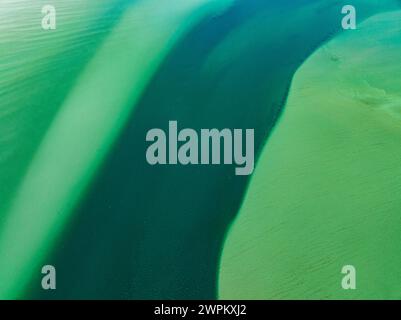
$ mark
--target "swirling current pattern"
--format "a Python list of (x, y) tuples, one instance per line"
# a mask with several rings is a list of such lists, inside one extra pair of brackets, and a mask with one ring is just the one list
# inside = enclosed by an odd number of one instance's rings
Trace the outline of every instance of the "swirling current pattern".
[[(398, 79), (401, 47), (401, 2), (394, 0), (352, 0), (358, 11), (358, 30), (343, 30), (341, 8), (350, 3), (340, 0), (75, 0), (4, 0), (0, 2), (0, 299), (106, 299), (329, 298), (399, 298), (399, 269), (401, 258), (397, 250), (401, 183), (399, 168), (401, 137), (399, 126), (401, 93)], [(252, 176), (234, 176), (232, 166), (150, 166), (146, 159), (146, 134), (150, 128), (166, 128), (171, 120), (198, 131), (204, 128), (254, 128), (256, 167)], [(338, 279), (342, 265), (355, 264), (361, 273), (359, 292), (342, 291)], [(41, 290), (41, 266), (50, 264), (57, 268), (57, 290)], [(57, 29), (44, 31), (41, 27), (42, 7), (52, 2), (57, 11)]]

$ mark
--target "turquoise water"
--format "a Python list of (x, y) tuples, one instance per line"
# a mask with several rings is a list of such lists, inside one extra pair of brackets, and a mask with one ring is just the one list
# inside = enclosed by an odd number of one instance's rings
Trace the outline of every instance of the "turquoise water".
[[(152, 128), (167, 128), (168, 120), (177, 120), (180, 125), (192, 128), (255, 128), (255, 152), (260, 153), (283, 110), (294, 73), (313, 52), (340, 31), (341, 8), (345, 1), (336, 1), (178, 0), (166, 2), (153, 0), (127, 1), (57, 1), (59, 19), (57, 33), (44, 33), (37, 24), (41, 7), (38, 3), (27, 6), (20, 1), (8, 0), (0, 5), (0, 13), (11, 18), (0, 23), (0, 102), (0, 177), (1, 181), (0, 228), (0, 297), (45, 298), (166, 298), (217, 298), (219, 262), (226, 235), (240, 207), (250, 177), (232, 176), (233, 166), (176, 167), (172, 166), (150, 167), (146, 162), (146, 132)], [(53, 293), (40, 290), (40, 266), (44, 264), (56, 265), (58, 289)], [(357, 1), (360, 19), (395, 6), (394, 1), (373, 1)]]
[[(401, 29), (401, 10), (377, 14), (360, 24), (357, 30), (342, 33), (317, 50), (296, 72), (283, 114), (263, 150), (240, 211), (226, 239), (221, 260), (219, 283), (219, 298), (227, 299), (400, 299), (400, 268), (399, 232), (401, 200), (397, 195), (401, 189), (400, 150), (401, 143), (400, 112), (401, 93), (398, 78), (392, 76), (400, 71)], [(341, 272), (344, 265), (352, 265), (356, 271), (356, 290), (344, 290), (340, 282), (344, 276)]]

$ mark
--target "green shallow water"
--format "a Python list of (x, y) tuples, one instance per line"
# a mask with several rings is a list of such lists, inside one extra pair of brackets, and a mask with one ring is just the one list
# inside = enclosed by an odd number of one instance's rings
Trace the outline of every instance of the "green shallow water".
[[(100, 6), (86, 1), (57, 1), (59, 30), (55, 33), (43, 32), (40, 25), (42, 3), (11, 0), (0, 3), (0, 65), (0, 97), (1, 101), (0, 116), (1, 149), (0, 164), (1, 196), (0, 211), (4, 212), (38, 145), (69, 92), (74, 86), (77, 78), (102, 41), (118, 19), (122, 9), (115, 8), (117, 1), (111, 1)], [(0, 225), (6, 215), (0, 214)], [(105, 15), (110, 19), (102, 19)]]
[[(56, 1), (58, 27), (56, 32), (43, 32), (40, 27), (42, 1), (3, 0), (0, 6), (0, 298), (75, 299), (84, 298), (165, 299), (216, 298), (218, 294), (219, 261), (228, 228), (236, 216), (250, 177), (233, 177), (233, 166), (192, 167), (150, 167), (145, 161), (146, 144), (144, 138), (150, 128), (167, 126), (169, 120), (178, 120), (180, 125), (195, 128), (255, 128), (255, 149), (262, 157), (245, 202), (255, 191), (265, 199), (270, 187), (255, 189), (254, 184), (268, 167), (276, 168), (277, 163), (265, 165), (265, 155), (271, 142), (261, 151), (281, 113), (294, 73), (308, 56), (339, 31), (339, 10), (347, 1), (182, 0), (94, 1)], [(368, 83), (349, 80), (366, 104), (383, 104), (383, 112), (393, 120), (398, 116), (397, 104), (386, 103), (389, 94), (396, 95), (398, 86), (373, 75)], [(220, 288), (220, 297), (230, 296), (230, 277), (224, 278), (226, 273), (241, 278), (240, 262), (245, 266), (252, 265), (229, 258), (231, 247), (239, 256), (244, 251), (236, 242), (235, 230), (242, 227), (243, 208), (224, 249)], [(360, 20), (378, 12), (395, 8), (397, 1), (356, 1)], [(40, 285), (42, 264), (54, 264), (57, 269), (57, 291), (42, 291)], [(250, 280), (241, 284), (241, 298), (251, 294), (261, 297), (266, 293)], [(395, 59), (392, 49), (385, 52), (388, 60)], [(286, 153), (294, 149), (290, 142), (285, 142)], [(316, 144), (323, 143), (320, 131), (315, 138)], [(390, 66), (381, 63), (382, 70), (390, 73)], [(354, 61), (356, 74), (363, 69)], [(262, 250), (275, 244), (266, 241)], [(280, 163), (282, 149), (276, 151)], [(260, 219), (260, 228), (268, 220)], [(250, 232), (259, 231), (258, 227), (251, 227)]]
[[(401, 200), (398, 196), (401, 189), (400, 149), (401, 143), (400, 109), (401, 103), (401, 89), (397, 75), (401, 70), (401, 10), (374, 16), (359, 26), (358, 30), (343, 33), (322, 47), (305, 62), (295, 75), (284, 113), (262, 153), (242, 207), (226, 241), (221, 262), (219, 282), (219, 297), (226, 299), (240, 298), (273, 299), (400, 299), (400, 269), (401, 257), (399, 249), (400, 215)], [(357, 290), (345, 290), (341, 289), (342, 265), (354, 265), (357, 271)]]
[[(58, 268), (58, 280), (69, 285), (54, 293), (32, 289), (33, 297), (50, 298), (80, 298), (97, 297), (102, 298), (175, 299), (217, 298), (218, 262), (227, 228), (237, 212), (247, 183), (247, 177), (233, 177), (233, 168), (229, 166), (176, 167), (172, 166), (150, 167), (144, 160), (146, 145), (144, 138), (148, 129), (158, 127), (165, 128), (169, 119), (177, 119), (180, 125), (195, 128), (255, 128), (257, 133), (255, 137), (256, 151), (261, 147), (279, 115), (294, 71), (311, 52), (339, 28), (337, 4), (329, 5), (319, 1), (303, 9), (305, 1), (276, 4), (259, 1), (243, 1), (231, 7), (220, 15), (204, 19), (173, 49), (154, 77), (137, 106), (133, 115), (87, 195), (76, 211), (76, 217), (59, 245), (64, 250), (55, 250), (50, 258)], [(275, 34), (266, 22), (276, 25), (283, 20), (282, 5), (291, 18)], [(365, 8), (365, 14), (377, 8)], [(309, 30), (320, 30), (311, 36)], [(36, 278), (31, 284), (39, 283)]]
[[(210, 13), (215, 13), (229, 5), (231, 1), (216, 1), (210, 4), (200, 0), (186, 1), (176, 1), (163, 4), (157, 1), (138, 1), (129, 6), (95, 54), (75, 78), (75, 85), (70, 91), (56, 113), (57, 104), (46, 101), (49, 115), (42, 120), (43, 125), (49, 125), (26, 169), (26, 173), (17, 190), (8, 209), (2, 217), (4, 221), (0, 241), (0, 254), (3, 258), (0, 267), (1, 296), (9, 298), (17, 296), (35, 271), (39, 262), (45, 257), (67, 220), (70, 214), (131, 112), (136, 101), (160, 62), (173, 44), (195, 21)], [(61, 2), (57, 9), (74, 18), (68, 21), (75, 26), (70, 32), (74, 35), (80, 32), (80, 23), (76, 23), (74, 19), (81, 21), (82, 17), (78, 17), (75, 10), (80, 14), (86, 8), (85, 3), (75, 3), (72, 7), (65, 2)], [(33, 125), (37, 110), (34, 106), (18, 101), (29, 119), (25, 122), (18, 119), (2, 119), (6, 131), (10, 123), (20, 126)], [(41, 32), (39, 28), (30, 32), (28, 23), (27, 28), (21, 31), (21, 41), (27, 50), (45, 51), (42, 41), (39, 46), (32, 49), (23, 40), (27, 32), (32, 36)], [(35, 8), (18, 7), (14, 2), (10, 15), (30, 12)], [(53, 78), (52, 83), (44, 82), (39, 102), (45, 103), (42, 96), (55, 87), (46, 87), (58, 80)], [(6, 103), (2, 109), (10, 113), (16, 102), (5, 99)], [(15, 138), (11, 143), (18, 145), (22, 152), (30, 153), (29, 146), (24, 146)], [(14, 76), (16, 69), (9, 66), (7, 51), (3, 52), (5, 59), (4, 69), (12, 68)], [(80, 57), (73, 59), (73, 63), (86, 63), (84, 54)], [(152, 18), (153, 23), (142, 29), (143, 21)], [(62, 45), (57, 40), (57, 44), (49, 47), (55, 51)], [(4, 175), (10, 174), (10, 170), (3, 164)], [(61, 77), (64, 70), (62, 65), (56, 72)], [(102, 14), (99, 10), (88, 14), (97, 16)], [(63, 29), (63, 19), (59, 20), (59, 28)], [(69, 36), (62, 33), (57, 35), (63, 39)], [(52, 74), (51, 69), (39, 71)], [(15, 166), (20, 175), (23, 168)], [(7, 191), (11, 189), (13, 181), (9, 182)], [(57, 55), (64, 55), (61, 47)], [(62, 63), (68, 64), (69, 55)], [(40, 112), (47, 112), (46, 108), (40, 108)], [(3, 84), (7, 90), (12, 85)], [(64, 88), (60, 88), (58, 94), (62, 94)], [(88, 38), (94, 34), (84, 33)], [(108, 7), (98, 6), (103, 11)], [(21, 54), (27, 54), (22, 47)], [(40, 58), (33, 51), (34, 58)], [(38, 85), (33, 79), (31, 85)], [(22, 138), (27, 139), (26, 131)], [(2, 147), (7, 151), (5, 142)], [(79, 42), (85, 39), (74, 39)]]

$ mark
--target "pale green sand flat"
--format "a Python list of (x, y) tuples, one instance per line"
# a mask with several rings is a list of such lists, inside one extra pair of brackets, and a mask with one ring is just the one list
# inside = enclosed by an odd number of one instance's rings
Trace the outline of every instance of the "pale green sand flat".
[[(227, 238), (221, 261), (219, 289), (220, 298), (296, 298), (345, 298), (383, 298), (396, 299), (401, 297), (401, 84), (401, 10), (375, 16), (358, 26), (358, 30), (346, 31), (316, 52), (296, 73), (283, 116), (262, 153), (241, 210)], [(349, 264), (355, 266), (357, 273), (357, 290), (343, 290), (341, 268)]]

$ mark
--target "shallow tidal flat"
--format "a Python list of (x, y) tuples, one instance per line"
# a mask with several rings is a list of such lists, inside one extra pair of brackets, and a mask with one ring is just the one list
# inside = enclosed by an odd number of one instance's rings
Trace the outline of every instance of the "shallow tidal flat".
[[(401, 198), (401, 128), (400, 124), (401, 92), (399, 77), (401, 70), (401, 10), (374, 16), (358, 26), (358, 30), (343, 33), (313, 54), (296, 73), (284, 113), (262, 153), (241, 210), (227, 238), (220, 267), (219, 290), (220, 298), (292, 298), (342, 299), (355, 298), (400, 299), (401, 257), (400, 248)], [(341, 289), (342, 265), (354, 265), (357, 271), (357, 290), (345, 290)]]

